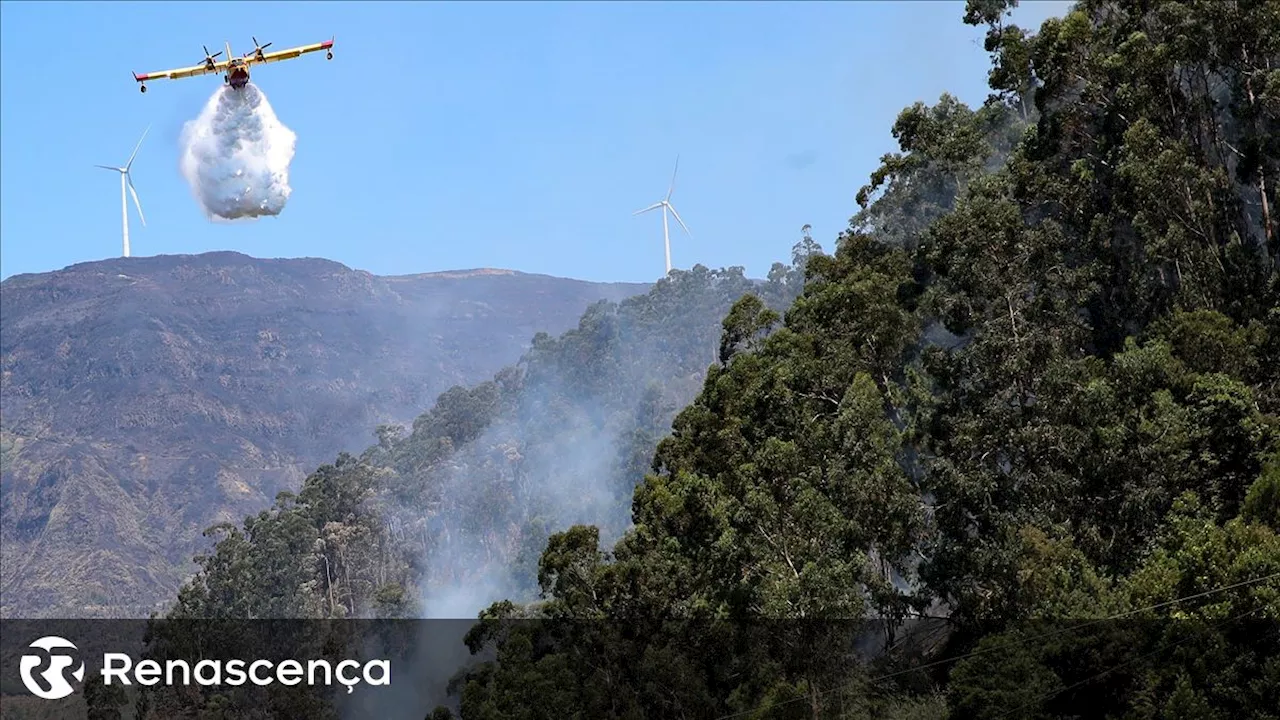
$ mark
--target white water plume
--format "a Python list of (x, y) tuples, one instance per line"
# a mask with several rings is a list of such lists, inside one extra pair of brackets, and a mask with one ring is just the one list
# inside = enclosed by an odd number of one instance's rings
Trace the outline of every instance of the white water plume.
[(215, 91), (198, 117), (184, 126), (182, 141), (181, 171), (209, 219), (239, 220), (278, 215), (283, 209), (291, 192), (288, 182), (288, 172), (295, 150), (296, 134), (279, 121), (264, 94), (251, 82), (238, 91), (225, 84)]

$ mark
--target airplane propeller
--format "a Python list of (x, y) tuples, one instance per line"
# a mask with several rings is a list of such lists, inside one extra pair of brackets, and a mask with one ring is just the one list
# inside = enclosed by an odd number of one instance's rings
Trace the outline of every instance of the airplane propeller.
[(217, 57), (222, 54), (222, 51), (210, 54), (206, 46), (201, 45), (205, 53), (205, 64), (210, 63)]
[(254, 50), (246, 54), (246, 56), (259, 54), (260, 52), (264, 50), (272, 44), (272, 42), (269, 42), (264, 45), (258, 45), (258, 42), (255, 37), (251, 36), (255, 46)]

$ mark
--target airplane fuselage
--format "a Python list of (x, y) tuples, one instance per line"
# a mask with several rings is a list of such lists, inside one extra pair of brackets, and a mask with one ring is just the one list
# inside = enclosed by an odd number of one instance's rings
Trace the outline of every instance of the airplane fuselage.
[(240, 63), (233, 63), (228, 69), (224, 77), (224, 82), (235, 89), (241, 89), (249, 82), (250, 76), (247, 65)]

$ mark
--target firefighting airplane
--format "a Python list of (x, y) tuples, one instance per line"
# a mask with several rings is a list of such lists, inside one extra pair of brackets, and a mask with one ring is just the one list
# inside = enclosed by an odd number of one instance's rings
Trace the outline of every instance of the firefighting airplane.
[(242, 89), (250, 79), (250, 66), (256, 63), (268, 63), (295, 58), (307, 53), (325, 50), (327, 59), (332, 60), (333, 54), (331, 50), (334, 40), (268, 53), (263, 51), (273, 43), (259, 46), (254, 36), (255, 49), (239, 57), (233, 57), (229, 43), (225, 43), (227, 60), (215, 61), (222, 51), (210, 55), (208, 49), (204, 46), (205, 58), (203, 64), (189, 67), (143, 74), (133, 73), (134, 79), (140, 83), (140, 91), (145, 93), (147, 89), (145, 84), (147, 80), (168, 79), (179, 79), (212, 73), (224, 72), (224, 82), (237, 90)]

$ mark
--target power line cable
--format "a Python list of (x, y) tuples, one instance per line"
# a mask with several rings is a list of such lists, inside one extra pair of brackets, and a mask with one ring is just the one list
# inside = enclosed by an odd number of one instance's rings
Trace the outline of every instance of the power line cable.
[[(1034, 707), (1064, 692), (1083, 686), (1134, 662), (1151, 657), (1163, 651), (1204, 635), (1209, 630), (1205, 630), (1174, 642), (1168, 643), (1138, 657), (1127, 660), (1092, 676), (1076, 682), (1068, 686), (1047, 693), (1038, 698), (1000, 714), (999, 718)], [(1240, 619), (1255, 612), (1255, 610), (1250, 610), (1230, 618), (1221, 619), (1211, 625), (1210, 629), (1215, 629), (1229, 623)]]
[[(1179, 603), (1274, 579), (1280, 578), (1280, 572), (1219, 587), (1106, 617), (1086, 622), (1066, 628), (1024, 638), (955, 656), (934, 661), (918, 666), (870, 678), (864, 682), (874, 683), (895, 677), (997, 651), (1004, 650), (1033, 641), (1045, 639), (1084, 628)], [(779, 707), (797, 702), (810, 700), (814, 697), (821, 697), (846, 688), (860, 680), (855, 680), (814, 694), (795, 698), (774, 704), (769, 707)], [(766, 706), (760, 706), (726, 715), (718, 716), (715, 720), (729, 720), (750, 714)]]

